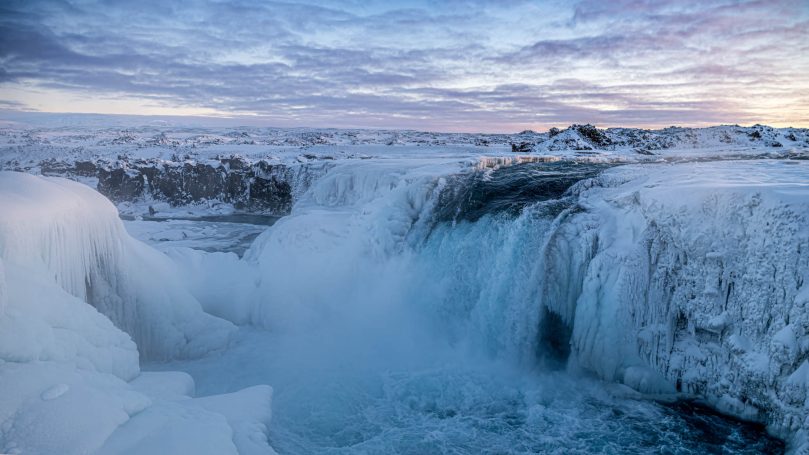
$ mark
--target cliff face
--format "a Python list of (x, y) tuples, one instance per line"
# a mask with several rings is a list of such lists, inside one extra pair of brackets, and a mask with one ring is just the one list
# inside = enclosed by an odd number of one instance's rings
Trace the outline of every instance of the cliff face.
[(233, 204), (235, 208), (252, 212), (287, 213), (292, 205), (292, 188), (287, 178), (290, 171), (287, 166), (266, 164), (263, 160), (252, 164), (236, 159), (224, 159), (216, 163), (194, 163), (150, 162), (115, 168), (99, 167), (96, 175), (98, 179), (98, 190), (115, 202), (133, 201), (139, 199), (154, 199), (168, 202), (175, 206), (191, 204), (211, 200)]

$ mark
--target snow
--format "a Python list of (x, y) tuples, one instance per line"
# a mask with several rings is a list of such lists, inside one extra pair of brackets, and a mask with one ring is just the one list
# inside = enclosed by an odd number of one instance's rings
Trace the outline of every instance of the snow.
[(6, 275), (7, 308), (0, 318), (0, 358), (8, 362), (52, 361), (72, 364), (78, 368), (111, 374), (126, 381), (138, 374), (138, 350), (128, 335), (116, 328), (111, 321), (85, 302), (67, 293), (47, 277), (37, 274), (35, 270), (14, 267), (12, 263), (8, 263)]
[[(134, 217), (145, 215), (171, 218), (259, 211), (274, 215), (287, 215), (290, 204), (273, 184), (277, 182), (288, 185), (294, 202), (312, 182), (330, 170), (336, 162), (359, 160), (443, 159), (460, 161), (472, 165), (495, 166), (518, 162), (568, 160), (617, 163), (766, 158), (806, 158), (809, 150), (809, 132), (805, 129), (726, 125), (708, 128), (669, 128), (661, 130), (645, 130), (621, 128), (597, 129), (588, 125), (574, 125), (560, 132), (504, 134), (473, 134), (378, 130), (294, 129), (247, 127), (208, 127), (159, 124), (130, 124), (119, 117), (107, 125), (69, 121), (63, 125), (55, 115), (50, 123), (31, 120), (0, 129), (0, 169), (69, 177), (96, 187), (115, 202), (121, 212)], [(512, 153), (512, 145), (519, 146), (520, 153)], [(260, 190), (252, 193), (254, 183)]]
[(127, 230), (132, 236), (141, 240), (162, 251), (178, 247), (183, 247), (207, 251), (220, 251), (233, 252), (239, 255), (243, 254), (255, 238), (273, 222), (273, 218), (266, 217), (256, 221), (264, 224), (254, 224), (250, 222), (233, 221), (233, 216), (213, 216), (203, 218), (186, 218), (174, 219), (170, 218), (125, 220), (124, 224)]
[[(7, 362), (0, 365), (0, 437), (0, 449), (4, 453), (58, 453), (71, 454), (92, 453), (123, 423), (133, 415), (148, 407), (150, 403), (146, 397), (131, 390), (122, 379), (108, 374), (78, 368), (59, 362), (48, 361), (44, 362)], [(54, 397), (54, 389), (66, 389), (63, 394)]]

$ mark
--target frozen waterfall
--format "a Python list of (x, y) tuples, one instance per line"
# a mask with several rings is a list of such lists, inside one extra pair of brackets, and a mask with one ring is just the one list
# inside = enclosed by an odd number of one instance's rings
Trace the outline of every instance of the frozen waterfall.
[[(705, 451), (683, 414), (649, 400), (698, 399), (722, 413), (763, 424), (795, 452), (807, 447), (809, 323), (805, 314), (809, 296), (809, 164), (790, 160), (755, 160), (621, 165), (572, 160), (515, 162), (424, 157), (338, 160), (307, 178), (305, 165), (295, 175), (304, 179), (290, 213), (260, 234), (243, 256), (178, 247), (154, 249), (128, 236), (112, 205), (95, 191), (74, 182), (5, 172), (0, 175), (0, 451), (84, 453), (151, 453), (164, 447), (199, 453), (354, 453), (630, 451), (680, 447), (686, 454)], [(752, 453), (779, 446), (772, 440), (745, 435), (743, 427), (732, 427), (716, 446)], [(77, 409), (83, 401), (94, 409), (79, 419)], [(48, 425), (61, 429), (41, 438)]]

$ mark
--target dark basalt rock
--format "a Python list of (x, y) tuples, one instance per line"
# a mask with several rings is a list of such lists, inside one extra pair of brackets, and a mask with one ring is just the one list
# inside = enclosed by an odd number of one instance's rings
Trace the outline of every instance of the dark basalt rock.
[(51, 159), (40, 162), (40, 168), (43, 175), (50, 176), (56, 175), (56, 176), (65, 174), (72, 170), (73, 166), (68, 163), (54, 159)]
[(526, 142), (522, 142), (518, 144), (514, 143), (511, 143), (511, 151), (515, 153), (529, 153), (532, 151), (533, 145), (532, 143)]
[(77, 161), (74, 166), (75, 172), (78, 175), (86, 177), (90, 177), (95, 176), (98, 171), (96, 164), (90, 161)]
[(581, 125), (575, 124), (570, 128), (575, 129), (582, 137), (594, 145), (600, 147), (604, 147), (610, 145), (612, 142), (610, 138), (601, 130), (590, 124)]
[(251, 165), (245, 161), (237, 158), (225, 158), (214, 164), (186, 162), (182, 164), (174, 163), (143, 163), (111, 169), (97, 166), (98, 191), (116, 202), (132, 201), (146, 196), (178, 206), (213, 200), (231, 203), (238, 209), (265, 213), (282, 214), (288, 213), (292, 204), (292, 187), (275, 173), (284, 166), (270, 164), (262, 161)]
[(271, 211), (275, 213), (287, 213), (291, 210), (292, 202), (292, 189), (288, 182), (275, 178), (277, 177), (264, 178), (256, 176), (251, 179), (249, 186), (249, 191), (247, 200), (235, 203), (237, 208), (243, 207), (261, 211)]
[(138, 173), (130, 173), (125, 170), (120, 168), (111, 170), (100, 168), (98, 175), (99, 182), (97, 188), (99, 192), (116, 202), (133, 200), (143, 195), (144, 185), (144, 178), (142, 174)]
[(238, 156), (231, 156), (229, 157), (220, 157), (219, 160), (222, 164), (226, 166), (232, 170), (238, 170), (245, 169), (250, 164), (245, 160)]

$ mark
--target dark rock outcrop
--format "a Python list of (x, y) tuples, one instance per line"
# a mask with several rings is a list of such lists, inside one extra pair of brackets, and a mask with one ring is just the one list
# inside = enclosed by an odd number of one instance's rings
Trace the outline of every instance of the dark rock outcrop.
[(571, 128), (577, 131), (580, 136), (598, 148), (602, 148), (610, 145), (612, 141), (603, 131), (590, 124), (580, 125), (574, 124)]
[(290, 211), (293, 200), (292, 175), (288, 166), (264, 161), (250, 162), (239, 157), (224, 157), (218, 160), (205, 163), (190, 161), (181, 162), (156, 160), (131, 160), (120, 156), (118, 161), (111, 163), (103, 161), (77, 161), (72, 163), (56, 160), (48, 160), (40, 163), (41, 172), (45, 175), (63, 176), (68, 178), (93, 177), (98, 179), (97, 190), (116, 203), (151, 199), (168, 202), (174, 207), (208, 201), (219, 201), (232, 204), (236, 209), (251, 212), (283, 215)]
[(511, 151), (515, 153), (528, 153), (532, 151), (533, 145), (532, 143), (526, 142), (522, 142), (520, 143), (511, 143)]

